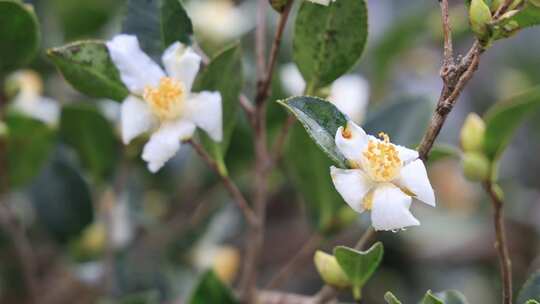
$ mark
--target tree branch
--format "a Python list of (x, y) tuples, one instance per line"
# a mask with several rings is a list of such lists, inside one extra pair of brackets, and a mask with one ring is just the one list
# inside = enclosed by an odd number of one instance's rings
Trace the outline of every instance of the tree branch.
[(504, 223), (503, 208), (504, 204), (495, 190), (492, 181), (486, 181), (483, 185), (491, 200), (494, 213), (493, 214), (494, 225), (496, 238), (495, 247), (497, 250), (499, 261), (502, 283), (502, 304), (512, 304), (512, 283), (511, 260), (509, 254), (508, 246), (506, 238), (506, 232)]
[(233, 199), (237, 204), (240, 209), (243, 213), (248, 223), (252, 224), (256, 224), (258, 220), (253, 211), (249, 206), (247, 201), (239, 189), (233, 181), (227, 176), (221, 174), (219, 168), (217, 164), (206, 152), (200, 145), (192, 140), (186, 141), (191, 145), (204, 162), (219, 176), (223, 184), (230, 194)]

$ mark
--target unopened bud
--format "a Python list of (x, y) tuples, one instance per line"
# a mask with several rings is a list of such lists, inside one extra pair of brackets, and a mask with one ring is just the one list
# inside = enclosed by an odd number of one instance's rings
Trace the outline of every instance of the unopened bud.
[(492, 17), (490, 9), (486, 3), (482, 0), (472, 0), (469, 10), (469, 18), (472, 30), (481, 42), (482, 40), (485, 44), (489, 40), (490, 32), (488, 25), (492, 21)]
[(314, 259), (315, 265), (320, 275), (324, 282), (334, 287), (339, 288), (345, 288), (350, 286), (350, 282), (347, 276), (343, 271), (334, 256), (318, 250), (315, 254)]
[(484, 181), (489, 179), (490, 171), (490, 163), (487, 157), (481, 153), (475, 152), (468, 152), (463, 155), (462, 160), (462, 165), (464, 174), (466, 178), (472, 181)]
[(482, 151), (483, 147), (486, 127), (484, 122), (481, 117), (474, 113), (470, 113), (465, 120), (465, 121), (461, 130), (460, 138), (462, 150), (466, 152), (477, 151), (477, 152)]

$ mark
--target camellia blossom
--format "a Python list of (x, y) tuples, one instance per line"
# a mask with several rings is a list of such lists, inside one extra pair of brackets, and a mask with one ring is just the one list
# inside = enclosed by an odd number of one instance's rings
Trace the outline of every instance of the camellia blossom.
[(254, 27), (254, 21), (251, 12), (251, 4), (248, 3), (240, 5), (236, 5), (232, 0), (193, 0), (186, 3), (186, 8), (197, 32), (203, 37), (218, 42), (226, 40), (231, 40), (239, 37)]
[(127, 145), (131, 140), (145, 132), (152, 131), (152, 135), (143, 150), (142, 157), (148, 164), (150, 172), (156, 172), (179, 150), (181, 141), (190, 139), (197, 127), (202, 128), (214, 141), (222, 141), (222, 102), (220, 93), (204, 91), (192, 94), (191, 89), (194, 80), (199, 70), (201, 59), (191, 48), (178, 42), (174, 43), (166, 49), (162, 57), (162, 61), (166, 72), (140, 49), (138, 41), (135, 36), (121, 34), (115, 37), (106, 44), (113, 62), (118, 69), (122, 80), (131, 93), (123, 102), (121, 108), (122, 140)]
[[(334, 81), (330, 87), (330, 92), (327, 99), (332, 102), (338, 109), (352, 119), (354, 122), (359, 124), (363, 121), (369, 100), (370, 91), (368, 81), (363, 77), (356, 74), (347, 74)], [(283, 66), (280, 70), (280, 76), (282, 85), (289, 95), (299, 95), (303, 94), (306, 84), (300, 72), (294, 63), (290, 63)]]
[(421, 225), (419, 221), (413, 216), (409, 210), (413, 198), (421, 201), (431, 206), (435, 206), (435, 197), (423, 162), (419, 159), (416, 151), (391, 143), (389, 137), (384, 133), (379, 134), (380, 139), (366, 134), (364, 130), (350, 120), (345, 127), (339, 127), (335, 137), (335, 142), (339, 150), (346, 158), (351, 169), (342, 169), (331, 166), (330, 171), (334, 186), (349, 206), (358, 212), (371, 211), (371, 221), (375, 230), (396, 230), (411, 226)]
[(52, 126), (57, 125), (60, 113), (60, 107), (56, 100), (42, 96), (43, 88), (43, 84), (41, 78), (36, 72), (29, 70), (22, 70), (14, 73), (7, 79), (7, 87), (12, 86), (18, 88), (18, 92), (13, 101), (10, 108), (15, 111), (28, 116)]

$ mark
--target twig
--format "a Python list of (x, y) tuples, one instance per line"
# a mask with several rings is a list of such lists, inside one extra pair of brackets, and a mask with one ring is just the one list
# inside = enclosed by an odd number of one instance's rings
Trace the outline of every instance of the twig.
[(38, 303), (38, 286), (36, 278), (36, 268), (33, 250), (31, 244), (26, 235), (23, 226), (18, 222), (10, 208), (2, 201), (0, 204), (0, 224), (2, 228), (12, 240), (14, 249), (19, 259), (19, 260), (27, 290), (30, 303)]
[(267, 100), (269, 93), (270, 86), (279, 51), (281, 44), (282, 38), (288, 19), (290, 12), (292, 6), (293, 0), (288, 0), (288, 1), (283, 11), (280, 15), (278, 24), (272, 45), (270, 56), (269, 60), (268, 65), (264, 74), (258, 85), (258, 92), (255, 100), (257, 104), (263, 103)]
[(495, 190), (492, 181), (486, 181), (483, 185), (491, 200), (494, 212), (493, 217), (496, 237), (495, 248), (497, 249), (500, 267), (503, 288), (502, 289), (502, 304), (512, 304), (512, 283), (511, 260), (509, 254), (508, 246), (506, 238), (506, 232), (504, 223), (503, 208), (504, 204)]
[(247, 201), (239, 189), (233, 181), (227, 176), (221, 174), (219, 168), (217, 164), (207, 153), (200, 145), (192, 140), (186, 141), (194, 148), (197, 153), (202, 159), (220, 178), (225, 187), (228, 191), (240, 209), (243, 213), (247, 221), (251, 224), (256, 224), (258, 220), (249, 205)]
[(257, 75), (264, 75), (266, 68), (265, 54), (266, 44), (266, 22), (267, 0), (259, 0), (257, 10), (257, 22), (255, 42), (255, 46), (257, 70)]
[(444, 57), (443, 66), (449, 66), (454, 64), (453, 48), (452, 37), (452, 33), (450, 20), (449, 15), (449, 9), (448, 0), (440, 0), (441, 11), (443, 27), (444, 47), (443, 55)]
[(284, 267), (279, 270), (273, 278), (271, 278), (269, 282), (266, 286), (267, 289), (274, 289), (280, 287), (298, 267), (299, 262), (303, 260), (307, 256), (315, 251), (323, 238), (318, 234), (314, 234), (302, 245), (300, 249), (293, 258), (288, 261)]

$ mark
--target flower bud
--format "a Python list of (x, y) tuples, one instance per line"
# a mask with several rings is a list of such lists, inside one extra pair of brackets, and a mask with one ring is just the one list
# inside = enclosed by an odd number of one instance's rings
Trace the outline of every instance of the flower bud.
[(346, 274), (342, 270), (334, 256), (321, 251), (317, 251), (314, 256), (315, 265), (320, 275), (324, 282), (332, 286), (339, 288), (345, 288), (350, 286), (350, 282)]
[(465, 120), (465, 121), (461, 130), (460, 138), (461, 144), (463, 151), (468, 152), (475, 151), (480, 152), (483, 148), (485, 133), (485, 124), (481, 117), (474, 113), (470, 113)]
[(472, 181), (484, 181), (489, 179), (490, 173), (490, 163), (486, 156), (480, 153), (476, 152), (468, 152), (463, 155), (462, 160), (462, 165), (465, 177)]
[(288, 0), (269, 0), (270, 4), (274, 9), (275, 10), (280, 13), (284, 10), (287, 4)]
[(492, 20), (492, 17), (490, 9), (486, 3), (482, 0), (472, 0), (469, 10), (469, 19), (471, 26), (472, 30), (479, 39), (479, 40), (487, 42), (489, 40), (490, 32), (488, 25)]

